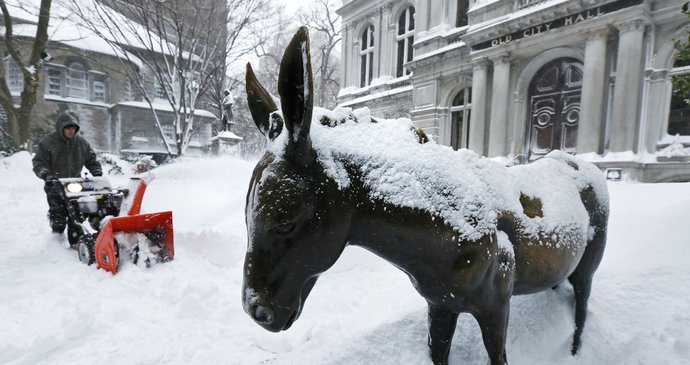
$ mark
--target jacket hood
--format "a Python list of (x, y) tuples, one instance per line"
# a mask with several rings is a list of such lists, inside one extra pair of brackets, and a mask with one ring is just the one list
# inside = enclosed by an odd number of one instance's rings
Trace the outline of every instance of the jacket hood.
[(80, 127), (77, 120), (76, 116), (71, 113), (63, 113), (58, 116), (56, 121), (55, 128), (59, 135), (63, 135), (62, 134), (63, 129), (69, 126), (74, 126), (77, 128), (77, 132), (79, 131)]

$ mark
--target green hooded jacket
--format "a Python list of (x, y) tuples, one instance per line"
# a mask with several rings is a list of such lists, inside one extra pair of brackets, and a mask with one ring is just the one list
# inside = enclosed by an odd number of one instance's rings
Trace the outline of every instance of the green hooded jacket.
[(102, 169), (100, 164), (97, 160), (96, 155), (88, 142), (83, 138), (75, 133), (74, 137), (70, 139), (65, 138), (63, 134), (63, 129), (69, 126), (75, 126), (78, 132), (80, 127), (76, 119), (68, 113), (63, 113), (57, 118), (54, 132), (44, 137), (39, 141), (36, 153), (32, 160), (33, 164), (33, 171), (39, 178), (44, 179), (47, 175), (51, 175), (56, 178), (80, 177), (81, 170), (84, 166), (90, 171), (93, 176), (102, 176)]

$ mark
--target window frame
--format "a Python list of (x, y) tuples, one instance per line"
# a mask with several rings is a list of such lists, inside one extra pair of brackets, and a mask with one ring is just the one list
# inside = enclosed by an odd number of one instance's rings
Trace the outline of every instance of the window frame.
[[(43, 65), (45, 82), (44, 91), (44, 97), (69, 98), (75, 100), (81, 100), (96, 103), (108, 103), (110, 98), (109, 85), (110, 80), (107, 74), (99, 71), (89, 70), (84, 62), (78, 61), (71, 61), (67, 65), (59, 64), (47, 64)], [(83, 80), (71, 78), (68, 74), (75, 69), (72, 65), (79, 65), (85, 69), (76, 72), (83, 72), (84, 76)], [(74, 84), (70, 85), (73, 81), (83, 81), (84, 85), (83, 87)], [(81, 92), (74, 92), (74, 90), (81, 90)]]
[(78, 61), (73, 61), (68, 64), (64, 73), (65, 83), (65, 96), (68, 97), (79, 99), (89, 100), (89, 76), (87, 67), (82, 63)]
[[(470, 121), (472, 105), (471, 95), (472, 93), (472, 86), (467, 86), (457, 91), (454, 95), (449, 109), (450, 115), (450, 139), (449, 144), (454, 149), (468, 148), (469, 142)], [(462, 141), (457, 141), (457, 134), (456, 117), (458, 114), (462, 123), (461, 129)], [(463, 97), (461, 103), (456, 104), (456, 101), (462, 92)]]
[[(668, 115), (666, 123), (666, 127), (664, 131), (668, 136), (673, 136), (678, 135), (685, 138), (690, 138), (690, 120), (686, 121), (687, 127), (683, 129), (689, 130), (687, 134), (674, 133), (670, 130), (671, 126), (671, 120), (673, 116), (674, 112), (678, 112), (681, 109), (673, 108), (674, 101), (677, 101), (676, 96), (673, 91), (674, 87), (674, 78), (681, 76), (686, 76), (684, 77), (690, 78), (690, 65), (679, 66), (675, 66), (675, 60), (674, 62), (674, 67), (670, 70), (668, 74), (670, 79), (671, 85), (671, 94), (668, 102), (669, 110)], [(683, 101), (686, 105), (685, 109), (690, 115), (690, 103)], [(687, 97), (690, 98), (690, 95)]]
[(469, 9), (469, 0), (457, 0), (456, 9), (456, 14), (455, 27), (459, 28), (464, 27), (469, 25), (468, 13)]
[[(396, 63), (396, 77), (400, 77), (408, 75), (412, 72), (404, 66), (405, 64), (411, 61), (414, 55), (413, 47), (416, 22), (415, 20), (416, 12), (415, 8), (412, 6), (408, 6), (403, 11), (398, 18), (396, 37), (397, 52)], [(401, 23), (403, 27), (401, 30)]]
[(19, 67), (15, 63), (10, 56), (6, 56), (4, 60), (4, 64), (6, 75), (6, 80), (7, 86), (10, 91), (10, 94), (14, 95), (18, 95), (23, 91), (24, 87), (24, 76)]
[(373, 24), (368, 24), (361, 33), (360, 40), (360, 87), (366, 87), (370, 85), (373, 79), (373, 66), (375, 42), (375, 28)]
[(45, 70), (44, 76), (46, 81), (44, 91), (45, 95), (49, 95), (59, 97), (63, 97), (65, 87), (64, 83), (65, 73), (65, 67), (62, 65), (52, 64), (44, 66)]

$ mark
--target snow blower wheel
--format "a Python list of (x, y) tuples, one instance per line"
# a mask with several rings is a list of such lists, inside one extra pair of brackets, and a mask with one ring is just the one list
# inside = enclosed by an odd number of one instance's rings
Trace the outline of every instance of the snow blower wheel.
[(79, 260), (83, 263), (87, 265), (91, 265), (95, 262), (94, 249), (95, 243), (94, 239), (91, 235), (85, 234), (80, 237), (77, 242), (77, 248)]

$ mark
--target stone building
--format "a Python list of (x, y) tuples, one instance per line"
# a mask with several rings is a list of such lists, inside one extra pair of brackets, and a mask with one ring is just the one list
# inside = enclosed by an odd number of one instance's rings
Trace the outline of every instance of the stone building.
[[(73, 19), (60, 17), (60, 8), (54, 4), (51, 14), (50, 40), (46, 50), (53, 58), (40, 64), (39, 75), (41, 86), (38, 90), (36, 103), (32, 111), (35, 140), (53, 130), (54, 120), (61, 111), (69, 110), (79, 115), (81, 128), (79, 133), (85, 137), (97, 151), (118, 154), (141, 154), (152, 155), (156, 161), (162, 161), (168, 155), (163, 142), (162, 134), (170, 145), (172, 154), (176, 153), (174, 140), (173, 113), (162, 88), (154, 81), (153, 74), (144, 61), (132, 56), (133, 63), (119, 58), (106, 42), (77, 24)], [(209, 111), (196, 109), (194, 113), (195, 128), (185, 153), (191, 155), (202, 154), (211, 144), (211, 126), (217, 117)], [(0, 45), (8, 87), (17, 105), (23, 86), (23, 75), (6, 52), (3, 41)], [(13, 33), (26, 43), (27, 49), (36, 30), (36, 18), (30, 13), (13, 12)], [(153, 97), (153, 105), (162, 125), (162, 133), (156, 125), (153, 112), (124, 70), (125, 66), (145, 75), (147, 93)]]
[(538, 159), (553, 149), (562, 149), (594, 162), (612, 179), (619, 178), (652, 182), (690, 180), (690, 120), (687, 96), (674, 93), (674, 78), (690, 75), (690, 66), (678, 60), (674, 42), (687, 40), (689, 17), (680, 11), (684, 0), (344, 0), (339, 12), (343, 20), (343, 69), (340, 105), (354, 107), (368, 106), (373, 114), (387, 117), (408, 116), (440, 143), (457, 148), (467, 148), (488, 157), (503, 156), (521, 163)]

